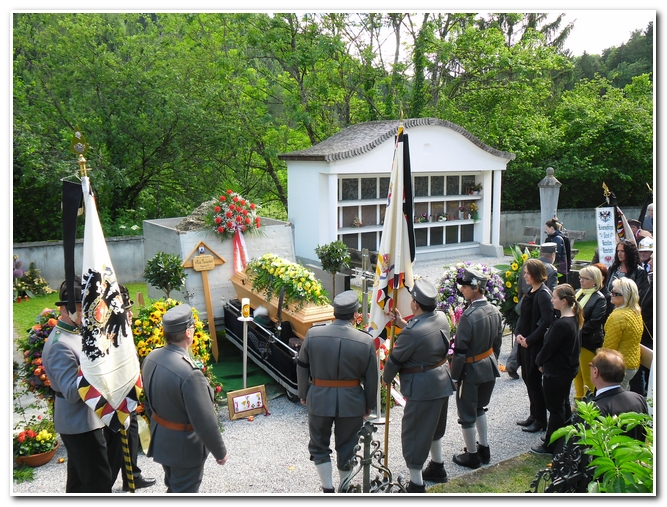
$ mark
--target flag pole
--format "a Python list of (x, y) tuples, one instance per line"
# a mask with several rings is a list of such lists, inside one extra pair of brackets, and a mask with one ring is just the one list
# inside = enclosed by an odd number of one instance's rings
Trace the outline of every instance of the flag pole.
[[(389, 383), (386, 388), (385, 403), (385, 424), (384, 459), (384, 464), (385, 468), (388, 468), (388, 454), (389, 432), (391, 397), (391, 383)], [(395, 320), (392, 320), (392, 323), (390, 331), (390, 342), (389, 353), (393, 349), (395, 333)], [(394, 309), (397, 308), (398, 289), (394, 286), (393, 293)]]

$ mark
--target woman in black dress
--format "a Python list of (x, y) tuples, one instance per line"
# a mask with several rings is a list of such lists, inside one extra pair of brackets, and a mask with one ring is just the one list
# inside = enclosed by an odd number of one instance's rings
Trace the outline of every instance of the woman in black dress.
[(532, 433), (545, 430), (547, 426), (547, 410), (542, 387), (542, 373), (535, 362), (537, 355), (542, 350), (544, 336), (546, 331), (552, 323), (554, 318), (554, 310), (551, 298), (551, 291), (543, 284), (547, 279), (546, 269), (542, 261), (538, 259), (528, 259), (525, 263), (524, 279), (531, 288), (523, 297), (520, 310), (521, 311), (516, 328), (516, 339), (519, 344), (519, 361), (522, 377), (526, 386), (530, 403), (530, 416), (525, 420), (516, 423), (524, 428), (521, 430)]
[(555, 319), (545, 334), (543, 346), (536, 358), (536, 363), (543, 374), (543, 391), (549, 416), (548, 425), (544, 443), (531, 448), (531, 452), (553, 454), (555, 445), (550, 443), (551, 436), (557, 430), (565, 426), (572, 415), (571, 405), (569, 400), (572, 383), (579, 369), (579, 359), (581, 348), (581, 338), (580, 333), (584, 320), (583, 310), (576, 298), (574, 290), (569, 284), (563, 284), (556, 287), (553, 293), (552, 301), (554, 309), (560, 311), (560, 317)]

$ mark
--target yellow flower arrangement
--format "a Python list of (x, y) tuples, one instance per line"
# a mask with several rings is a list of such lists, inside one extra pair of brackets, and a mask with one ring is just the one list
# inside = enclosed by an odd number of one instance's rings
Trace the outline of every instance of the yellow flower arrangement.
[[(182, 303), (170, 298), (152, 301), (148, 306), (140, 309), (138, 317), (134, 320), (133, 331), (135, 346), (141, 362), (153, 349), (165, 346), (164, 333), (162, 327), (162, 319), (166, 311)], [(193, 313), (195, 321), (195, 331), (193, 343), (191, 349), (192, 355), (204, 365), (210, 361), (211, 355), (211, 339), (198, 315), (198, 311), (193, 308)]]
[(312, 271), (299, 264), (290, 262), (271, 253), (267, 253), (258, 259), (252, 259), (246, 269), (246, 274), (253, 285), (253, 289), (258, 292), (263, 292), (267, 300), (279, 295), (281, 288), (285, 287), (285, 303), (294, 304), (298, 309), (308, 303), (313, 303), (317, 305), (324, 305), (329, 303), (326, 292)]
[(505, 284), (506, 298), (501, 311), (510, 330), (514, 331), (518, 318), (518, 316), (514, 309), (519, 300), (518, 295), (518, 286), (520, 273), (523, 265), (528, 258), (539, 258), (539, 249), (534, 249), (531, 253), (527, 249), (522, 253), (516, 244), (512, 249), (513, 262), (507, 268), (503, 276)]

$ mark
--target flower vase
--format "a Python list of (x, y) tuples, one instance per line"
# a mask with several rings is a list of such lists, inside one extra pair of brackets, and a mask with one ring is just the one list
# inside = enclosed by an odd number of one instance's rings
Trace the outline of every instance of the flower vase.
[(16, 463), (20, 465), (24, 464), (30, 467), (38, 467), (43, 465), (49, 462), (54, 456), (59, 446), (59, 442), (56, 442), (56, 446), (50, 451), (43, 453), (26, 456), (19, 456), (15, 457)]

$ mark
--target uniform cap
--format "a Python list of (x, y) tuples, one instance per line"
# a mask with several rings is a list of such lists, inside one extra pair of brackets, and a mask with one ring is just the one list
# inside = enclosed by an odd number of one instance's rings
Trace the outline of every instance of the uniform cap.
[(546, 242), (548, 243), (541, 244), (540, 247), (540, 252), (543, 253), (556, 253), (557, 245), (556, 243), (552, 242)]
[[(82, 303), (82, 281), (80, 276), (76, 275), (74, 279), (74, 303)], [(60, 287), (59, 292), (59, 298), (60, 300), (56, 302), (56, 306), (65, 306), (68, 304), (69, 298), (68, 299), (67, 285), (66, 281), (63, 281)]]
[(357, 293), (353, 290), (348, 290), (339, 294), (334, 298), (333, 303), (334, 313), (342, 315), (349, 315), (359, 310), (359, 302)]
[(457, 278), (457, 283), (461, 285), (469, 285), (475, 287), (484, 288), (489, 280), (489, 277), (480, 271), (468, 268), (464, 268), (464, 272), (462, 277)]
[(437, 305), (437, 290), (431, 282), (422, 278), (415, 280), (411, 291), (409, 290), (414, 300), (420, 304), (426, 306), (433, 306)]
[(170, 309), (163, 315), (162, 323), (164, 332), (175, 333), (183, 332), (194, 324), (194, 319), (191, 307), (187, 304), (182, 304)]
[(638, 251), (642, 252), (643, 251), (653, 252), (654, 244), (653, 239), (649, 238), (644, 238), (639, 242), (639, 246)]
[(638, 228), (642, 227), (641, 226), (641, 222), (640, 224), (639, 220), (633, 219), (628, 219), (627, 221), (629, 226), (634, 226)]

